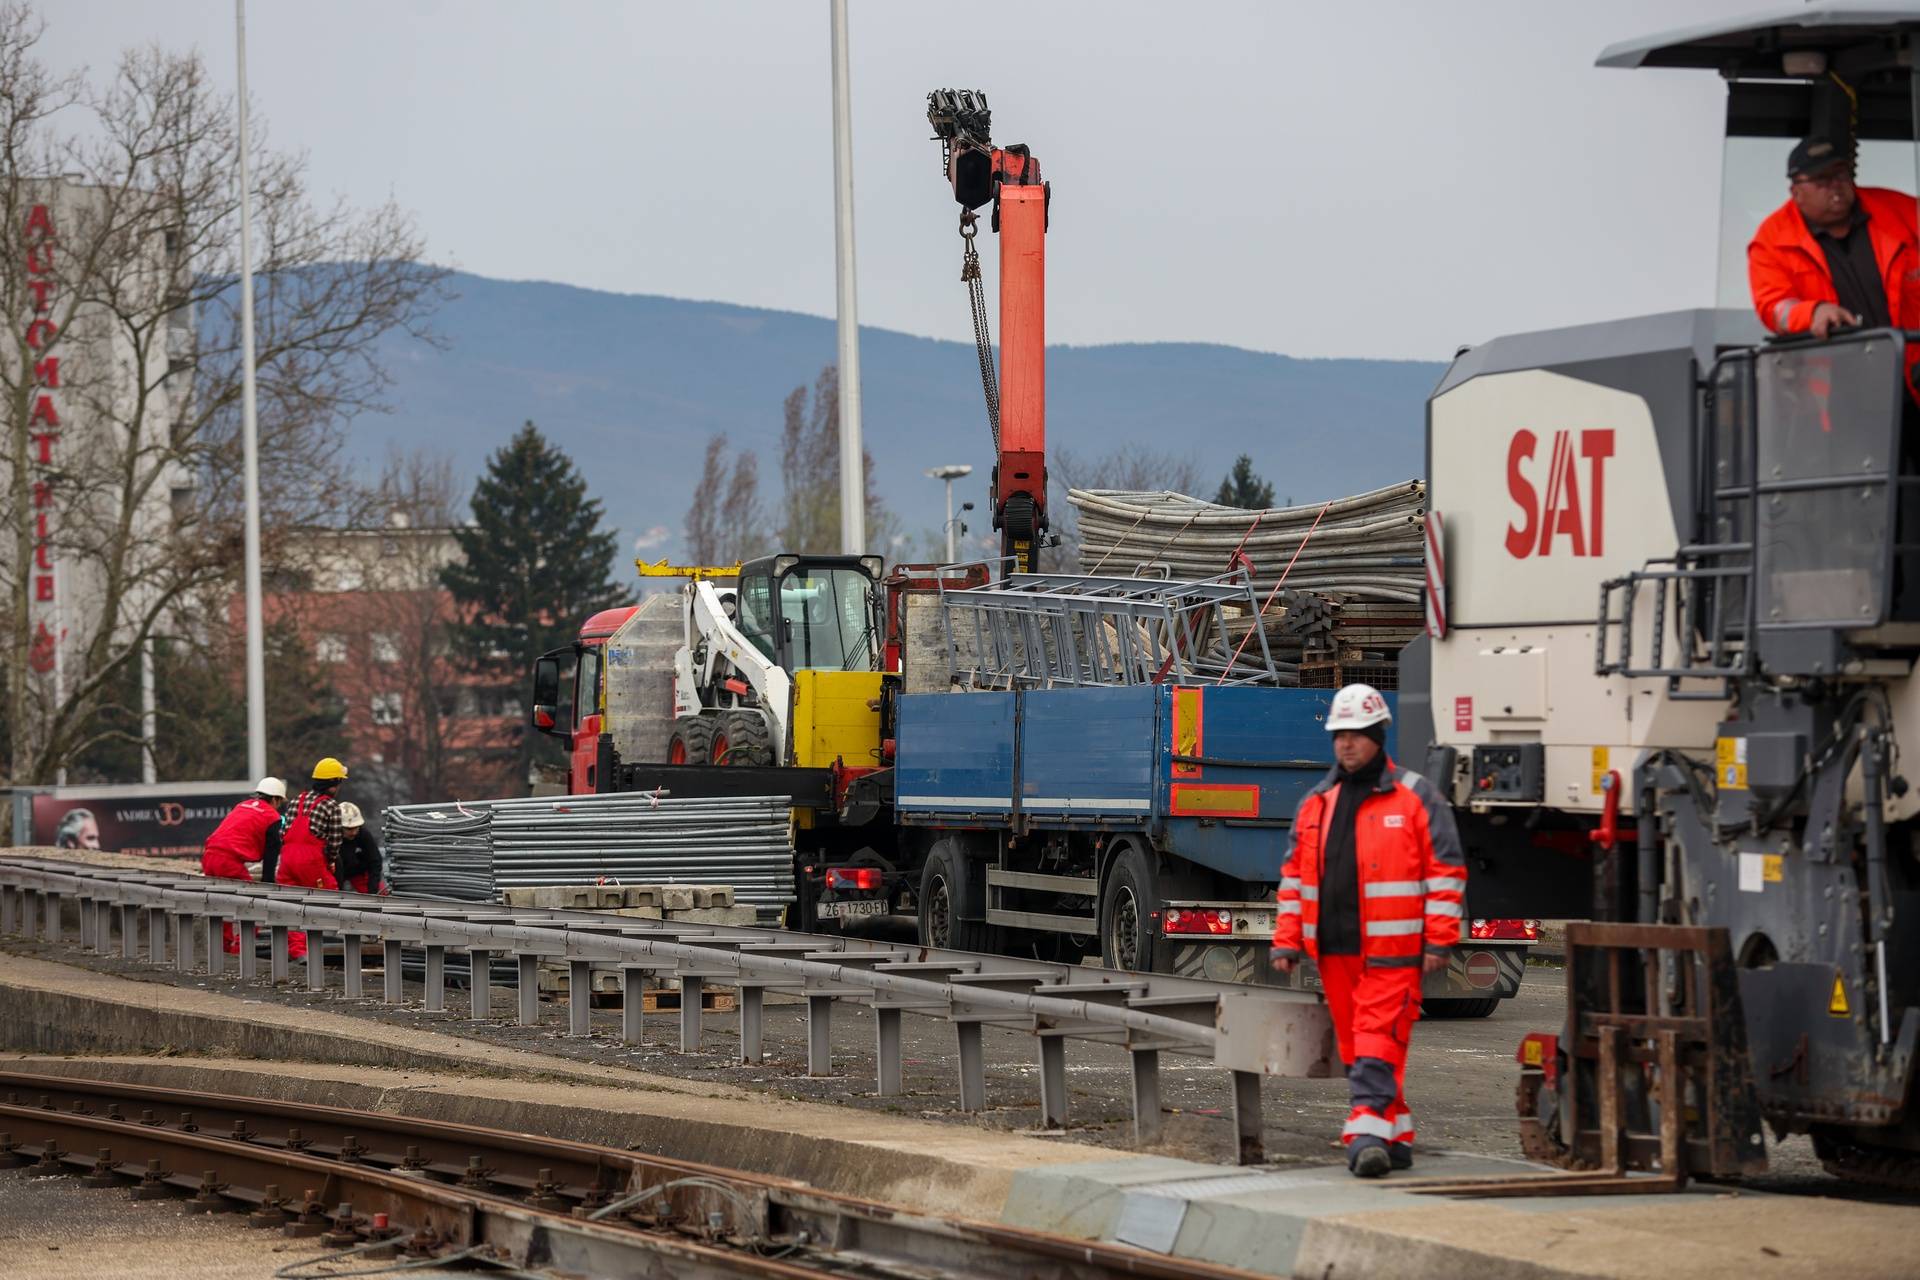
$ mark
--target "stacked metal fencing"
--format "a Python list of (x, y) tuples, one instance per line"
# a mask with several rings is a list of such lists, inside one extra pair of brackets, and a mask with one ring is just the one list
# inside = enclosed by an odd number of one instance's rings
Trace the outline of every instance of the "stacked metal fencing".
[(1424, 583), (1425, 483), (1410, 481), (1327, 503), (1254, 511), (1226, 507), (1177, 493), (1074, 489), (1068, 495), (1077, 515), (1083, 572), (1130, 575), (1152, 569), (1178, 580), (1203, 580), (1230, 570), (1239, 554), (1251, 563), (1254, 592), (1263, 599), (1284, 573), (1290, 590), (1330, 592), (1354, 600), (1419, 604)]
[(502, 889), (535, 885), (662, 884), (732, 885), (736, 902), (754, 906), (765, 920), (775, 918), (796, 896), (788, 796), (699, 798), (643, 792), (611, 795), (564, 796), (388, 807), (384, 819), (394, 892), (464, 901), (498, 901)]

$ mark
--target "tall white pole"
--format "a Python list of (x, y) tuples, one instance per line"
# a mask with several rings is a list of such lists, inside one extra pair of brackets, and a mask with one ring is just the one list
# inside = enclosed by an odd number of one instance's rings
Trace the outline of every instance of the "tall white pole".
[(837, 297), (840, 415), (841, 551), (845, 554), (865, 553), (864, 479), (854, 237), (854, 222), (846, 0), (831, 0)]
[(949, 476), (945, 478), (946, 534), (946, 559), (949, 564), (956, 563), (956, 529), (954, 520), (952, 487), (954, 482), (954, 477)]
[(153, 786), (157, 781), (157, 756), (156, 752), (157, 718), (154, 642), (150, 634), (142, 643), (140, 656), (142, 763), (142, 783)]
[(251, 236), (251, 201), (245, 39), (245, 0), (235, 0), (238, 101), (239, 180), (241, 221), (241, 285), (243, 365), (243, 428), (245, 535), (244, 557), (248, 750), (248, 777), (255, 780), (267, 774), (260, 507), (253, 271)]

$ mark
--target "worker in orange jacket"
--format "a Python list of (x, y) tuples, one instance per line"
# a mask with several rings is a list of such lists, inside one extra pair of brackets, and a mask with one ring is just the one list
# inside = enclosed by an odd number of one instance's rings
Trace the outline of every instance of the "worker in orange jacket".
[[(1788, 159), (1789, 199), (1761, 223), (1748, 248), (1750, 284), (1755, 307), (1763, 323), (1774, 333), (1807, 333), (1824, 340), (1840, 327), (1920, 328), (1920, 230), (1916, 226), (1916, 198), (1894, 190), (1856, 185), (1852, 147), (1819, 135), (1796, 144)], [(1920, 354), (1920, 343), (1909, 348), (1909, 371)]]
[(1324, 727), (1333, 734), (1336, 765), (1302, 800), (1293, 818), (1291, 847), (1281, 871), (1271, 958), (1275, 970), (1290, 974), (1303, 956), (1316, 962), (1349, 1081), (1351, 1108), (1342, 1132), (1352, 1173), (1375, 1178), (1411, 1166), (1415, 1127), (1404, 1097), (1404, 1075), (1411, 1030), (1419, 1014), (1422, 974), (1444, 968), (1461, 932), (1467, 869), (1447, 798), (1422, 776), (1400, 768), (1387, 756), (1383, 740), (1392, 715), (1382, 694), (1367, 684), (1351, 684), (1336, 693)]

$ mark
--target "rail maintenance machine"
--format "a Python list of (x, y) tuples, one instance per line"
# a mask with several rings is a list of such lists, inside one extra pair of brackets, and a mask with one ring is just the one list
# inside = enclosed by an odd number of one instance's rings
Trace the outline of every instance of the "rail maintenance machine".
[[(1763, 1121), (1779, 1136), (1808, 1132), (1830, 1171), (1846, 1177), (1920, 1188), (1920, 1127), (1911, 1084), (1920, 1008), (1920, 798), (1900, 749), (1920, 737), (1920, 421), (1913, 376), (1920, 335), (1887, 328), (1772, 337), (1759, 325), (1747, 278), (1747, 246), (1760, 222), (1788, 198), (1787, 153), (1804, 136), (1856, 139), (1859, 186), (1916, 192), (1915, 120), (1920, 117), (1920, 7), (1809, 4), (1609, 47), (1600, 66), (1715, 71), (1727, 85), (1718, 307), (1502, 338), (1459, 353), (1429, 403), (1430, 658), (1403, 653), (1403, 673), (1431, 670), (1425, 697), (1403, 682), (1401, 742), (1429, 739), (1428, 776), (1451, 781), (1472, 868), (1473, 913), (1592, 917), (1569, 930), (1569, 1016), (1561, 1035), (1532, 1035), (1521, 1045), (1523, 1143), (1532, 1154), (1574, 1168), (1733, 1176), (1765, 1168)], [(1920, 261), (1910, 243), (1878, 263), (1908, 318), (1920, 297)], [(1652, 208), (1636, 238), (1670, 222)]]

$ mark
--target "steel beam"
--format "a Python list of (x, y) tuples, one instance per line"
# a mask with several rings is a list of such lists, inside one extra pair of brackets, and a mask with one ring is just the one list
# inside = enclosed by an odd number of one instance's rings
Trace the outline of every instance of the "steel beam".
[(1130, 1051), (1135, 1145), (1145, 1146), (1156, 1142), (1161, 1138), (1163, 1127), (1160, 1094), (1158, 1051), (1153, 1049), (1134, 1049)]
[(572, 958), (569, 962), (568, 996), (569, 1008), (569, 1035), (576, 1037), (591, 1037), (592, 988), (592, 965), (590, 961)]
[(445, 1008), (445, 945), (430, 944), (425, 947), (424, 976), (424, 1007), (427, 1012), (443, 1012)]
[(343, 956), (343, 997), (356, 1000), (363, 998), (363, 972), (362, 937), (356, 933), (345, 933), (342, 938)]
[(387, 937), (383, 942), (383, 1003), (398, 1004), (404, 1002), (404, 949), (402, 940)]
[(517, 957), (518, 1024), (525, 1026), (538, 1026), (540, 1019), (538, 980), (539, 955), (522, 952)]
[(696, 1053), (701, 1051), (703, 1025), (703, 977), (698, 974), (683, 974), (680, 978), (680, 1049), (682, 1053)]
[(1264, 1163), (1264, 1152), (1263, 1123), (1261, 1092), (1261, 1075), (1237, 1070), (1232, 1072), (1233, 1104), (1237, 1149), (1237, 1162), (1243, 1166)]
[(978, 1112), (985, 1108), (985, 1087), (982, 1025), (976, 1021), (960, 1021), (955, 1024), (958, 1052), (958, 1075), (959, 1109), (964, 1112)]
[(469, 976), (469, 1019), (482, 1021), (490, 1020), (492, 1013), (491, 972), (492, 952), (484, 948), (468, 948)]
[(1040, 1106), (1042, 1127), (1051, 1129), (1064, 1128), (1067, 1124), (1069, 1108), (1065, 1067), (1064, 1040), (1059, 1035), (1041, 1034), (1038, 1039), (1041, 1098)]
[(898, 1007), (875, 1006), (874, 1010), (876, 1041), (876, 1093), (880, 1096), (896, 1096), (903, 1092), (901, 1036), (902, 1013)]
[(281, 924), (271, 924), (269, 928), (270, 958), (270, 979), (275, 986), (288, 981), (290, 965), (290, 928)]

